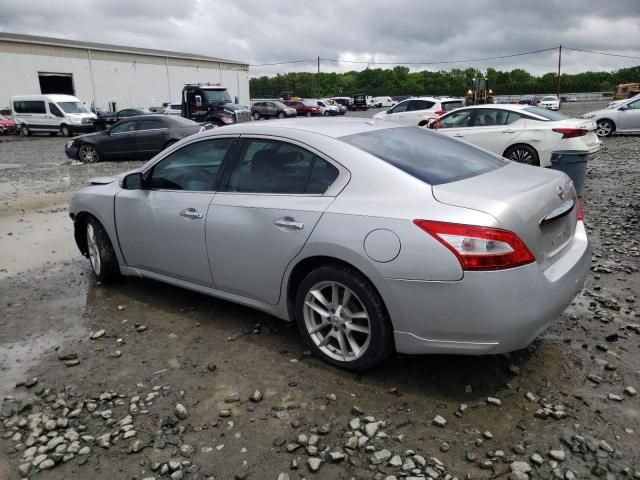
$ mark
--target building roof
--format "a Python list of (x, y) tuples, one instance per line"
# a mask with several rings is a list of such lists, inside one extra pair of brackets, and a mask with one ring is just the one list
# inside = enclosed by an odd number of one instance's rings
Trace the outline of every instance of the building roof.
[(5, 32), (0, 32), (0, 41), (6, 41), (10, 42), (56, 46), (89, 50), (126, 53), (152, 56), (213, 62), (218, 62), (241, 65), (249, 67), (247, 63), (239, 61), (206, 56), (202, 55), (160, 50), (132, 47), (117, 45), (96, 43), (48, 37), (18, 34)]

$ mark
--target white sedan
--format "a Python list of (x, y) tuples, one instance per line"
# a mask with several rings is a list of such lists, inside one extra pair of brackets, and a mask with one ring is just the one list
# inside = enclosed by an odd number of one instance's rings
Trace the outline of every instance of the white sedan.
[(560, 102), (557, 96), (553, 95), (549, 95), (551, 96), (544, 96), (541, 100), (539, 104), (540, 107), (552, 110), (559, 110), (560, 106)]
[(470, 143), (515, 161), (536, 166), (549, 167), (554, 152), (572, 153), (578, 155), (592, 155), (599, 151), (601, 143), (595, 132), (596, 124), (591, 120), (570, 118), (560, 113), (529, 105), (493, 104), (464, 107), (448, 113), (436, 120), (429, 123), (429, 128), (437, 130), (441, 133)]

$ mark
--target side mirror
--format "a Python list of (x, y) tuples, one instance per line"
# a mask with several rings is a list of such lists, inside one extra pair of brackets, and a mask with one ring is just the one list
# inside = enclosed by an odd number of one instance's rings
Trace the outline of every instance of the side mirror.
[(122, 189), (132, 190), (143, 189), (143, 178), (141, 172), (135, 172), (130, 174), (129, 174), (123, 178), (122, 183)]
[(202, 97), (200, 95), (196, 95), (195, 98), (195, 103), (197, 107), (203, 106), (202, 105)]

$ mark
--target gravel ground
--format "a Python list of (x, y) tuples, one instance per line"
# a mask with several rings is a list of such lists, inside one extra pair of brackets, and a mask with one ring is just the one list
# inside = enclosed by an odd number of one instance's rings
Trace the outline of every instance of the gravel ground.
[[(582, 292), (550, 328), (529, 349), (508, 355), (477, 357), (431, 356), (395, 356), (380, 367), (361, 376), (338, 370), (308, 355), (295, 327), (259, 312), (152, 281), (128, 278), (118, 285), (97, 285), (87, 262), (75, 249), (65, 205), (73, 190), (90, 177), (123, 171), (140, 165), (137, 161), (86, 165), (70, 163), (63, 155), (64, 138), (0, 137), (0, 398), (0, 478), (193, 479), (275, 479), (526, 478), (640, 478), (640, 405), (636, 390), (640, 388), (640, 321), (635, 303), (640, 292), (638, 216), (640, 205), (640, 137), (616, 136), (605, 140), (601, 151), (589, 166), (583, 206), (593, 251), (592, 272)], [(566, 105), (566, 112), (575, 115), (601, 106), (595, 102)]]

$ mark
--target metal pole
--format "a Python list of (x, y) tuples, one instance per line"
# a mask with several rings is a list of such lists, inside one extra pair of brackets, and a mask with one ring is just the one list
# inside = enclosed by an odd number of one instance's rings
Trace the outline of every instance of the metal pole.
[(317, 97), (318, 98), (320, 98), (320, 58), (318, 55), (317, 60), (317, 79), (316, 83), (317, 91), (316, 89)]
[(558, 59), (558, 70), (557, 75), (556, 94), (559, 101), (560, 98), (560, 85), (561, 65), (562, 45), (559, 46)]
[(93, 68), (91, 50), (87, 49), (89, 68), (90, 74), (90, 78), (92, 94), (93, 99), (91, 100), (95, 107), (95, 105), (97, 102), (95, 91), (94, 79)]

